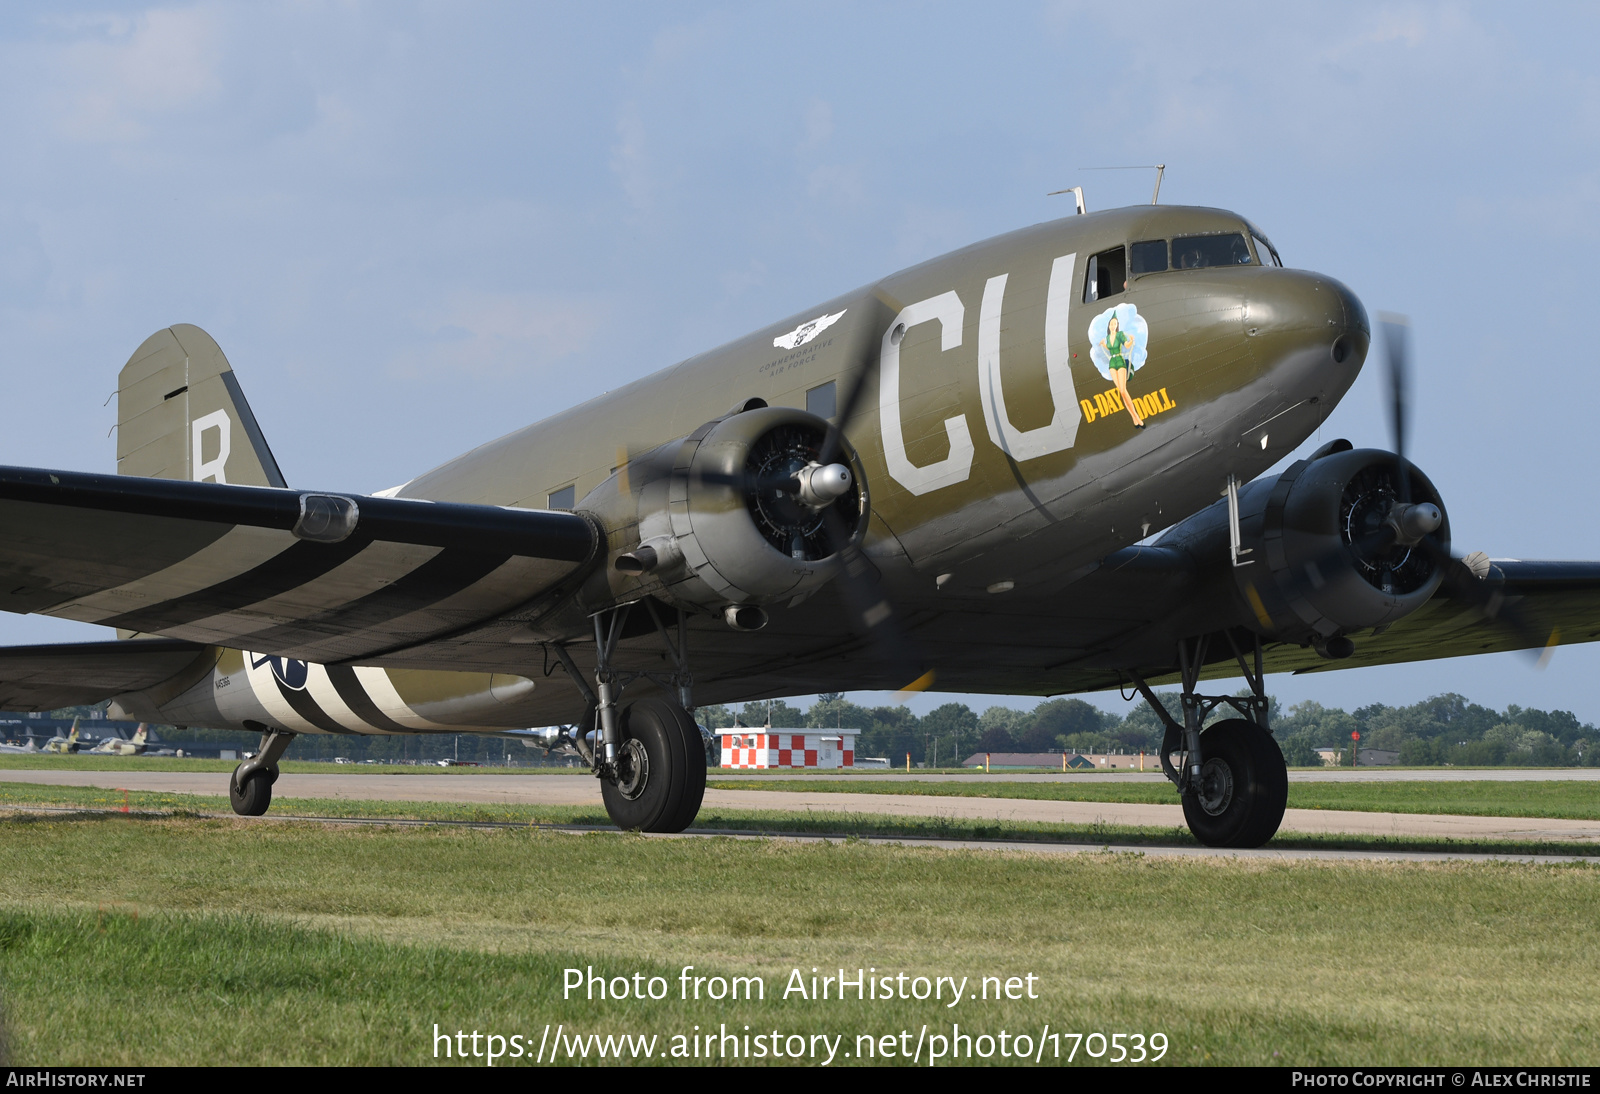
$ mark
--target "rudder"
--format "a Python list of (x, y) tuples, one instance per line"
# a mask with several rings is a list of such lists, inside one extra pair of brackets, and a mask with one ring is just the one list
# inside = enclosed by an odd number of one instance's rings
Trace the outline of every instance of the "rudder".
[(198, 326), (179, 324), (152, 334), (134, 353), (119, 374), (117, 472), (125, 475), (260, 486), (285, 487), (286, 483), (228, 361), (215, 341)]

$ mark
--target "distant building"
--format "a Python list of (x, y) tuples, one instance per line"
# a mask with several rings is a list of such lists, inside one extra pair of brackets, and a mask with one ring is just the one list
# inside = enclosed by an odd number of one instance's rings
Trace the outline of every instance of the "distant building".
[[(1358, 753), (1358, 766), (1383, 766), (1394, 765), (1399, 762), (1399, 752), (1395, 750), (1360, 747)], [(1315, 749), (1325, 766), (1340, 766), (1344, 757), (1349, 755), (1349, 749), (1345, 747), (1331, 746), (1323, 746)]]
[(964, 768), (1044, 768), (1056, 770), (1129, 770), (1160, 771), (1159, 762), (1152, 753), (1126, 753), (1086, 754), (1057, 752), (1010, 753), (1006, 752), (980, 753), (971, 755), (961, 763)]
[(854, 766), (855, 741), (860, 731), (855, 729), (820, 730), (799, 728), (769, 728), (754, 729), (735, 728), (721, 730), (721, 768), (728, 769), (825, 769), (849, 768)]

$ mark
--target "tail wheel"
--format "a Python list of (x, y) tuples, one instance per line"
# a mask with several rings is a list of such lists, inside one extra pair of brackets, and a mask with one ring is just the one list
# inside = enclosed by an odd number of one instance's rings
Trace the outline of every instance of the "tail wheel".
[(688, 827), (698, 813), (705, 791), (706, 767), (701, 733), (684, 708), (662, 699), (643, 699), (626, 706), (619, 717), (622, 745), (618, 755), (616, 778), (602, 780), (602, 796), (609, 816), (620, 829), (653, 832), (679, 832)]
[(1204, 760), (1198, 785), (1192, 785), (1181, 799), (1189, 829), (1201, 843), (1220, 847), (1259, 847), (1277, 832), (1287, 804), (1287, 767), (1279, 747), (1268, 731), (1245, 719), (1230, 719), (1206, 728), (1201, 739)]
[(278, 775), (275, 769), (259, 769), (246, 779), (242, 788), (238, 786), (236, 779), (230, 779), (230, 802), (235, 813), (242, 816), (260, 816), (265, 814), (270, 806), (272, 791), (272, 785)]

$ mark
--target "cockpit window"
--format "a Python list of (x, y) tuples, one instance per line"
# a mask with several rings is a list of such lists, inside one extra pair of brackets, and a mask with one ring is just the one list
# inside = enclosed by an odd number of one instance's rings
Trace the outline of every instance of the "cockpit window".
[(1123, 292), (1127, 286), (1127, 270), (1125, 249), (1121, 246), (1092, 256), (1087, 262), (1084, 285), (1084, 302), (1091, 302)]
[(1280, 267), (1284, 266), (1281, 259), (1272, 244), (1256, 231), (1253, 238), (1258, 258), (1262, 265)]
[(1177, 269), (1191, 269), (1252, 264), (1253, 258), (1243, 235), (1239, 233), (1182, 237), (1175, 238), (1172, 242), (1172, 266)]
[(1131, 273), (1135, 275), (1168, 270), (1168, 257), (1167, 242), (1163, 240), (1152, 240), (1133, 243), (1131, 247)]

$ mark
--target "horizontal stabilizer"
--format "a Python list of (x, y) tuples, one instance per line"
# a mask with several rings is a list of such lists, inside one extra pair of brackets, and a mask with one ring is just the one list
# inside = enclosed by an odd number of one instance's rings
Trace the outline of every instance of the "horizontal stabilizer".
[(67, 706), (94, 704), (123, 693), (153, 687), (180, 674), (205, 653), (206, 647), (197, 643), (166, 639), (0, 647), (0, 709), (15, 711), (45, 711)]

